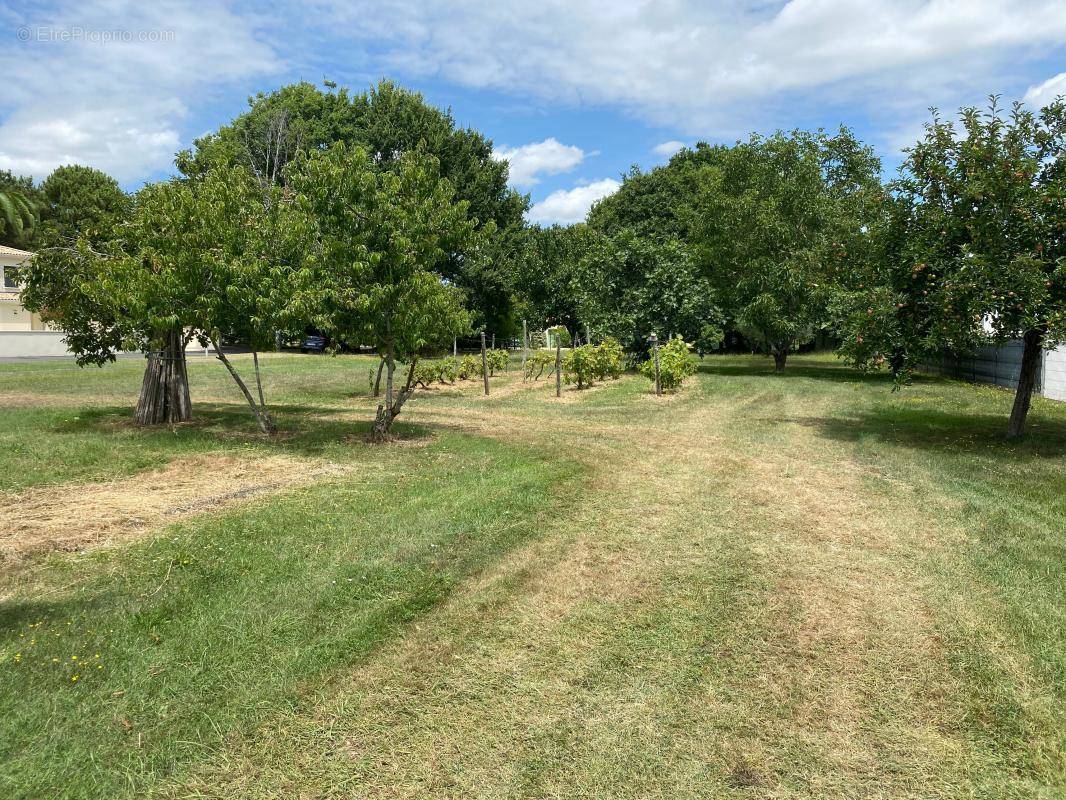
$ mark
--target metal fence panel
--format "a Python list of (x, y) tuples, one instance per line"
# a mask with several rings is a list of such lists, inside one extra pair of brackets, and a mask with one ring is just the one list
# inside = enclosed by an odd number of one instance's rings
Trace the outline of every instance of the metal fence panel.
[[(1024, 347), (1022, 340), (1014, 340), (999, 346), (986, 346), (964, 356), (953, 356), (946, 354), (938, 361), (925, 364), (928, 369), (957, 379), (1000, 386), (1005, 388), (1017, 389)], [(1042, 384), (1039, 366), (1036, 383), (1038, 393)]]

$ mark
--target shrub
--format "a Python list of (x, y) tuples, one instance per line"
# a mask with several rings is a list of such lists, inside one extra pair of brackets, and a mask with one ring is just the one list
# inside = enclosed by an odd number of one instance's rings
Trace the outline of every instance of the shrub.
[(440, 361), (440, 373), (438, 378), (440, 382), (449, 384), (453, 383), (458, 379), (459, 373), (459, 363), (458, 359), (452, 356), (448, 356)]
[(616, 379), (624, 372), (625, 358), (625, 353), (619, 342), (613, 338), (609, 337), (594, 347), (594, 374), (596, 378), (602, 380), (607, 378)]
[(510, 354), (508, 350), (499, 348), (494, 348), (486, 350), (486, 357), (489, 368), (489, 373), (491, 377), (498, 371), (504, 370), (509, 362)]
[(585, 345), (568, 350), (563, 358), (564, 381), (568, 384), (576, 381), (578, 390), (592, 385), (595, 372), (596, 360), (595, 346), (590, 345)]
[(617, 379), (624, 370), (625, 353), (620, 344), (613, 338), (608, 338), (598, 345), (586, 345), (569, 350), (563, 360), (564, 378), (568, 384), (576, 381), (578, 390), (592, 385), (596, 380)]
[(421, 360), (416, 363), (413, 378), (413, 383), (427, 389), (430, 384), (439, 380), (441, 373), (441, 361), (427, 360)]
[(555, 359), (555, 355), (554, 351), (544, 350), (536, 350), (530, 354), (527, 360), (524, 380), (539, 380), (547, 367), (549, 376), (554, 372)]
[[(664, 391), (671, 391), (679, 388), (685, 379), (696, 372), (696, 365), (690, 357), (688, 347), (682, 338), (678, 336), (670, 340), (659, 349), (660, 375), (660, 383)], [(650, 358), (639, 366), (640, 372), (654, 382), (655, 374), (654, 359)]]
[(474, 379), (483, 375), (483, 370), (480, 355), (464, 355), (459, 362), (457, 373), (459, 379), (463, 380)]

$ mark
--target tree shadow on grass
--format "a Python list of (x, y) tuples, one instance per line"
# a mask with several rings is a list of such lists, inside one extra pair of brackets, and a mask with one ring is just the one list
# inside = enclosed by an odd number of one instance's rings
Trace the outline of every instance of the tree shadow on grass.
[[(337, 448), (366, 443), (372, 423), (372, 414), (363, 410), (291, 404), (270, 406), (270, 410), (278, 424), (278, 433), (272, 436), (261, 434), (246, 405), (203, 402), (194, 405), (192, 419), (188, 423), (143, 427), (135, 424), (131, 408), (125, 406), (97, 407), (80, 410), (75, 416), (62, 418), (51, 427), (56, 433), (93, 433), (134, 438), (148, 444), (158, 443), (161, 448), (190, 451), (222, 449), (236, 445), (250, 445), (262, 449), (315, 457), (337, 452)], [(397, 421), (394, 439), (401, 441), (428, 439), (433, 435), (428, 429)]]
[[(778, 380), (803, 379), (850, 383), (891, 386), (893, 382), (893, 376), (887, 371), (871, 372), (863, 372), (843, 363), (836, 364), (822, 363), (813, 364), (800, 361), (788, 364), (782, 373), (776, 372), (772, 361), (754, 357), (744, 363), (716, 363), (713, 358), (698, 363), (698, 370), (701, 374), (740, 377), (767, 378)], [(935, 383), (944, 379), (935, 376), (916, 374), (912, 377), (912, 384), (924, 384)]]
[(1007, 414), (993, 414), (964, 411), (957, 412), (927, 407), (917, 408), (883, 404), (842, 417), (811, 417), (793, 418), (789, 421), (816, 428), (823, 436), (840, 441), (855, 442), (872, 437), (880, 441), (909, 448), (957, 453), (994, 455), (998, 458), (1014, 461), (1029, 461), (1066, 456), (1066, 420), (1052, 417), (1035, 410), (1031, 412), (1024, 439), (1009, 442), (1006, 438)]

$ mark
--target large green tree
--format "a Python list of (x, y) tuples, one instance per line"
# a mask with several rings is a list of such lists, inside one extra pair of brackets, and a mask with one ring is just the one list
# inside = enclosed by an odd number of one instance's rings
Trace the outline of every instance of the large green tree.
[[(56, 233), (57, 242), (36, 254), (25, 271), (24, 302), (67, 333), (67, 342), (81, 364), (104, 364), (122, 351), (141, 350), (149, 357), (134, 417), (142, 424), (175, 423), (190, 419), (191, 405), (184, 349), (194, 337), (211, 342), (249, 404), (261, 429), (271, 433), (275, 427), (266, 407), (259, 374), (257, 350), (270, 344), (275, 330), (287, 323), (302, 278), (308, 276), (302, 265), (310, 249), (310, 223), (281, 186), (264, 187), (245, 167), (212, 169), (195, 180), (173, 180), (144, 187), (130, 219), (106, 235), (106, 226), (71, 224), (72, 242)], [(258, 403), (221, 347), (223, 335), (236, 336), (253, 347)]]
[(1021, 339), (1024, 347), (1018, 385), (1007, 431), (1010, 438), (1022, 436), (1034, 389), (1042, 349), (1066, 341), (1066, 105), (1060, 100), (1036, 113), (1018, 105), (1006, 112), (993, 97), (989, 109), (964, 108), (955, 123), (935, 114), (922, 139), (911, 149), (894, 186), (896, 208), (878, 268), (865, 286), (852, 291), (845, 321), (845, 353), (862, 366), (888, 361), (899, 370), (909, 369), (922, 359), (948, 351), (963, 353), (982, 344)]
[(692, 148), (684, 148), (672, 157), (668, 163), (647, 171), (634, 166), (624, 177), (620, 188), (614, 193), (596, 203), (588, 217), (588, 227), (598, 232), (612, 234), (625, 230), (632, 231), (645, 238), (672, 238), (688, 244), (691, 238), (692, 212), (693, 204), (698, 195), (705, 168), (719, 163), (728, 152), (727, 147), (700, 142)]
[(582, 322), (588, 325), (596, 336), (611, 336), (632, 353), (643, 352), (649, 334), (654, 331), (664, 340), (677, 335), (696, 343), (701, 352), (709, 352), (721, 342), (723, 317), (716, 303), (716, 291), (700, 271), (688, 248), (677, 239), (644, 237), (630, 230), (622, 230), (612, 235), (598, 235), (591, 240), (582, 259), (574, 288), (579, 300), (579, 312)]
[(122, 226), (130, 220), (134, 202), (106, 173), (84, 166), (64, 166), (56, 169), (40, 186), (39, 195), (42, 221), (36, 232), (35, 255), (22, 271), (25, 285), (21, 299), (26, 307), (39, 313), (51, 325), (65, 331), (67, 344), (79, 363), (101, 365), (113, 359), (122, 348), (124, 326), (115, 315), (120, 309), (100, 290), (107, 259), (117, 257), (121, 252)]
[[(262, 432), (273, 433), (276, 427), (266, 406), (259, 366), (258, 351), (272, 347), (275, 331), (285, 327), (295, 315), (310, 311), (297, 305), (300, 287), (311, 279), (305, 265), (312, 248), (311, 223), (281, 186), (263, 186), (245, 167), (219, 167), (192, 181), (172, 180), (144, 191), (125, 240), (126, 254), (108, 265), (108, 286), (123, 317), (136, 325), (136, 345), (149, 349), (160, 331), (180, 327), (185, 343), (194, 336), (213, 345), (217, 357), (224, 364), (248, 404)], [(223, 336), (236, 338), (252, 347), (257, 398), (222, 348)], [(155, 393), (150, 369), (141, 405), (166, 400), (166, 394)]]
[(215, 132), (196, 141), (193, 148), (178, 154), (176, 162), (183, 175), (196, 176), (219, 164), (247, 164), (263, 181), (283, 180), (285, 165), (301, 151), (312, 152), (328, 148), (339, 142), (366, 150), (376, 170), (396, 170), (406, 154), (417, 150), (431, 155), (438, 161), (440, 174), (452, 184), (457, 199), (465, 201), (467, 212), (479, 230), (496, 231), (480, 247), (493, 249), (493, 257), (471, 257), (463, 251), (452, 252), (439, 266), (443, 275), (466, 292), (468, 302), (485, 328), (507, 334), (513, 324), (510, 288), (503, 263), (513, 252), (510, 232), (521, 225), (528, 200), (507, 186), (508, 164), (493, 158), (491, 141), (473, 129), (458, 126), (451, 112), (429, 105), (420, 94), (405, 89), (385, 80), (366, 92), (353, 94), (342, 88), (323, 90), (305, 81), (250, 98), (249, 110)]
[(38, 240), (43, 247), (72, 243), (81, 235), (96, 243), (113, 238), (116, 226), (130, 217), (133, 202), (113, 178), (94, 168), (78, 165), (60, 166), (50, 174), (40, 186), (43, 202)]
[(577, 333), (579, 325), (578, 292), (579, 267), (594, 237), (583, 224), (568, 226), (532, 227), (526, 230), (518, 254), (511, 261), (511, 278), (521, 314), (536, 327), (551, 325), (564, 325), (573, 333)]
[(773, 355), (778, 372), (784, 369), (788, 354), (829, 322), (827, 306), (839, 277), (868, 255), (869, 226), (881, 202), (880, 165), (870, 148), (864, 146), (844, 128), (834, 135), (798, 131), (766, 137), (756, 135), (716, 155), (715, 163), (702, 170), (698, 195), (693, 206), (692, 232), (704, 269), (721, 294), (736, 325), (746, 337)]
[[(313, 322), (335, 337), (348, 342), (373, 345), (384, 358), (386, 369), (386, 401), (378, 407), (370, 438), (376, 441), (388, 440), (393, 423), (412, 392), (415, 363), (423, 349), (438, 347), (470, 329), (461, 291), (446, 281), (441, 271), (451, 253), (461, 251), (478, 258), (477, 233), (468, 216), (466, 202), (455, 198), (452, 183), (440, 177), (435, 157), (415, 150), (405, 153), (391, 170), (379, 170), (373, 154), (366, 149), (339, 144), (297, 162), (288, 177), (304, 213), (317, 224), (319, 243), (314, 260), (315, 280), (302, 294), (304, 307), (317, 309)], [(395, 377), (396, 361), (406, 361), (410, 367), (403, 388), (396, 390)]]

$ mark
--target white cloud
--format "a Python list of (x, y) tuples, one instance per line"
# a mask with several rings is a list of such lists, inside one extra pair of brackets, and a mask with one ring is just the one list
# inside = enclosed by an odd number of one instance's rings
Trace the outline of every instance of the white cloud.
[(620, 186), (620, 182), (609, 177), (567, 190), (558, 190), (551, 193), (543, 200), (533, 205), (527, 215), (530, 222), (544, 225), (557, 224), (567, 225), (582, 222), (595, 202), (614, 193)]
[(501, 147), (495, 148), (494, 157), (508, 161), (510, 182), (517, 186), (531, 186), (538, 183), (541, 175), (551, 175), (570, 171), (583, 162), (586, 154), (580, 147), (562, 144), (553, 137), (540, 142), (523, 145), (515, 148)]
[(99, 0), (74, 3), (66, 0), (56, 5), (2, 12), (1, 18), (14, 46), (0, 47), (0, 68), (6, 77), (0, 87), (0, 153), (0, 166), (41, 179), (60, 164), (79, 163), (102, 169), (123, 182), (135, 182), (169, 166), (182, 141), (180, 130), (189, 107), (203, 102), (216, 88), (278, 71), (281, 63), (273, 48), (259, 40), (257, 27), (263, 19), (234, 13), (214, 3), (139, 3)]
[(683, 142), (675, 140), (671, 140), (659, 144), (652, 148), (653, 153), (665, 158), (669, 158), (685, 147)]
[(394, 0), (386, 4), (338, 0), (331, 6), (336, 27), (380, 50), (392, 70), (411, 77), (432, 76), (477, 89), (492, 89), (553, 103), (614, 105), (655, 124), (672, 125), (688, 133), (730, 138), (756, 127), (793, 125), (805, 116), (828, 112), (850, 117), (862, 113), (891, 124), (922, 115), (929, 104), (949, 108), (978, 101), (991, 92), (1021, 91), (1018, 63), (1036, 48), (1059, 48), (1066, 42), (1066, 4), (1058, 0), (864, 0), (806, 0), (737, 2), (617, 0), (606, 14), (599, 0), (502, 0), (492, 3), (455, 3), (450, 0)]
[(1066, 96), (1066, 72), (1062, 72), (1038, 85), (1030, 87), (1025, 93), (1024, 100), (1028, 103), (1039, 108), (1046, 106), (1060, 96)]
[[(671, 0), (615, 0), (606, 14), (603, 0), (498, 0), (492, 3), (417, 0), (315, 0), (313, 15), (292, 0), (258, 11), (246, 0), (157, 0), (45, 0), (41, 3), (0, 3), (0, 27), (10, 38), (0, 50), (0, 166), (33, 171), (37, 177), (63, 161), (90, 163), (130, 182), (169, 166), (173, 143), (188, 144), (192, 117), (238, 87), (241, 95), (303, 76), (336, 75), (358, 88), (384, 74), (416, 86), (423, 80), (509, 94), (535, 114), (563, 106), (619, 109), (655, 125), (670, 126), (680, 138), (732, 139), (754, 130), (861, 118), (875, 141), (924, 119), (930, 104), (945, 110), (980, 102), (991, 92), (1021, 95), (1032, 83), (1033, 53), (1051, 59), (1066, 51), (1066, 4), (1059, 0)], [(507, 149), (514, 183), (532, 187), (545, 175), (562, 173), (588, 158), (587, 151), (551, 139)], [(173, 31), (172, 39), (154, 42), (18, 41), (20, 26), (58, 30)], [(1062, 88), (1062, 75), (1029, 89), (1030, 102)]]

